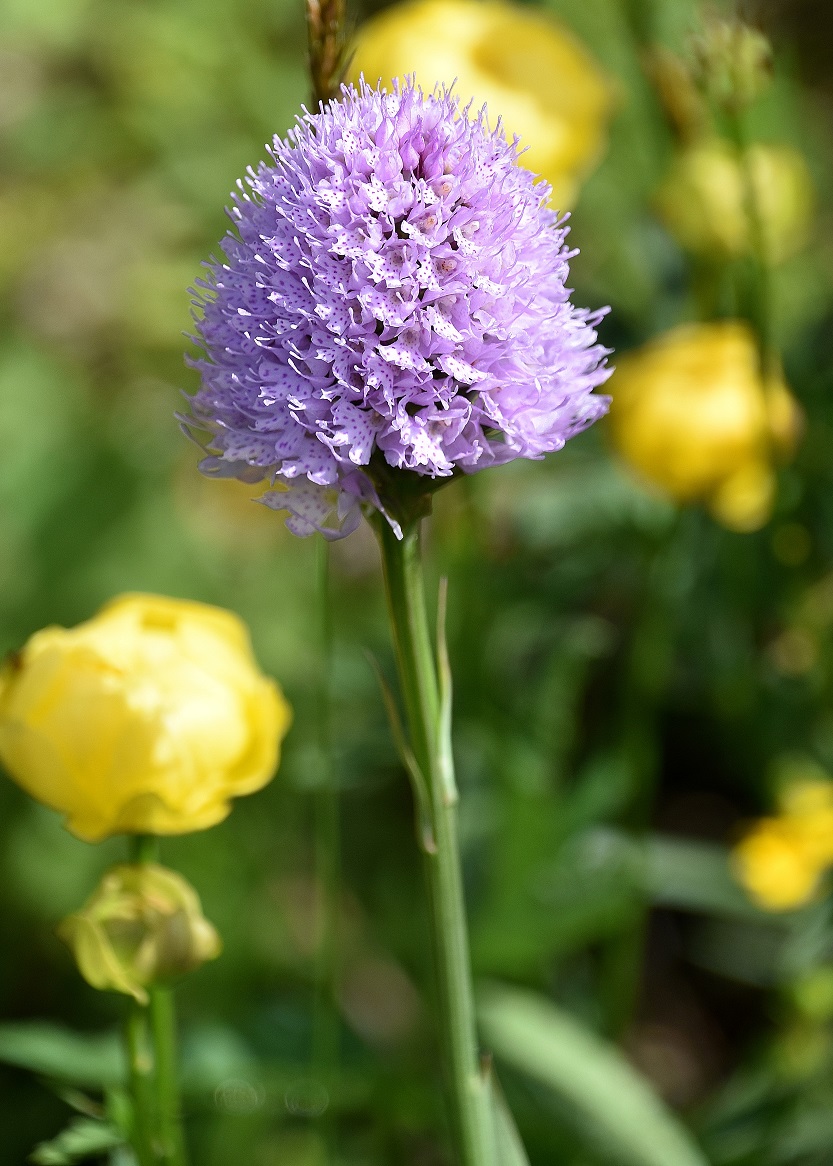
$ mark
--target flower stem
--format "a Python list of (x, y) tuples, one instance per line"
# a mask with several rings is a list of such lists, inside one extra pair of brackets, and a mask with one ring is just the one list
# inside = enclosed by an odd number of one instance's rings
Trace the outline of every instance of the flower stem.
[(420, 520), (404, 524), (400, 541), (382, 517), (375, 523), (381, 549), (390, 622), (413, 753), (427, 787), (432, 844), (424, 848), (432, 935), (438, 985), (442, 1051), (459, 1166), (489, 1166), (493, 1161), (494, 1145), (486, 1082), (480, 1066), (476, 1036), (468, 940), (456, 819), (456, 798), (451, 790), (449, 760), (443, 749), (441, 698), (426, 609), (420, 545)]
[[(339, 1057), (339, 1018), (336, 1010), (337, 952), (336, 944), (340, 874), (340, 827), (339, 796), (335, 778), (332, 752), (331, 707), (332, 631), (329, 578), (329, 544), (320, 538), (317, 549), (317, 587), (320, 661), (316, 716), (320, 773), (320, 782), (315, 791), (313, 805), (315, 850), (314, 855), (317, 898), (317, 928), (318, 940), (315, 969), (315, 993), (313, 1017), (313, 1067), (329, 1091), (336, 1076)], [(324, 1124), (328, 1143), (332, 1143), (331, 1109), (327, 1107)]]
[(748, 131), (744, 104), (741, 99), (743, 63), (741, 55), (741, 43), (739, 37), (733, 61), (736, 93), (727, 110), (728, 129), (734, 146), (742, 183), (743, 205), (749, 236), (751, 260), (747, 266), (747, 310), (758, 339), (761, 376), (765, 381), (777, 372), (778, 362), (773, 336), (771, 259), (768, 248), (764, 221)]
[(130, 840), (131, 862), (138, 864), (158, 863), (159, 858), (159, 841), (157, 836), (149, 834), (138, 834), (132, 836)]
[(153, 1081), (153, 1057), (150, 1047), (148, 1027), (148, 1009), (136, 1001), (131, 1002), (125, 1026), (125, 1048), (127, 1056), (130, 1087), (133, 1103), (133, 1146), (140, 1166), (157, 1166), (158, 1160), (156, 1153), (154, 1136), (155, 1112)]
[[(174, 1003), (172, 989), (153, 984), (149, 989), (149, 1006), (134, 1002), (128, 1022), (127, 1037), (131, 1087), (136, 1115), (137, 1152), (141, 1166), (187, 1166), (187, 1155), (181, 1121), (181, 1104), (177, 1077)], [(156, 863), (159, 858), (159, 839), (153, 835), (136, 835), (131, 840), (131, 858), (134, 863)]]
[(154, 1053), (157, 1130), (161, 1162), (166, 1166), (187, 1166), (187, 1157), (181, 1121), (181, 1107), (177, 1074), (174, 1001), (172, 988), (157, 986), (150, 988), (150, 1018)]

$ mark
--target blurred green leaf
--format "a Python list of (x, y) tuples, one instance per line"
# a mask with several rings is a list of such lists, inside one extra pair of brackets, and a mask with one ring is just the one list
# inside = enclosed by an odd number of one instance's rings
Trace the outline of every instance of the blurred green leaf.
[(104, 1087), (121, 1084), (126, 1074), (120, 1043), (115, 1034), (89, 1036), (76, 1033), (62, 1027), (44, 1022), (32, 1022), (0, 1025), (0, 1061), (38, 1074), (81, 1086)]
[(657, 835), (649, 839), (645, 848), (644, 876), (646, 888), (654, 902), (668, 906), (723, 915), (760, 919), (771, 918), (777, 923), (778, 917), (769, 916), (752, 902), (731, 874), (727, 848), (715, 844)]
[(507, 1104), (494, 1070), (490, 1077), (490, 1090), (496, 1149), (496, 1166), (529, 1166), (529, 1161), (513, 1116)]
[(498, 1057), (538, 1082), (570, 1106), (592, 1137), (598, 1137), (614, 1159), (628, 1166), (706, 1166), (706, 1159), (678, 1119), (666, 1108), (646, 1082), (613, 1046), (607, 1044), (545, 998), (527, 991), (492, 985), (481, 995), (479, 1011), (484, 1037)]
[(89, 1119), (84, 1118), (73, 1120), (68, 1127), (55, 1138), (47, 1142), (40, 1143), (31, 1154), (31, 1161), (38, 1166), (70, 1166), (74, 1163), (98, 1156), (124, 1144), (124, 1138), (120, 1131), (106, 1123)]

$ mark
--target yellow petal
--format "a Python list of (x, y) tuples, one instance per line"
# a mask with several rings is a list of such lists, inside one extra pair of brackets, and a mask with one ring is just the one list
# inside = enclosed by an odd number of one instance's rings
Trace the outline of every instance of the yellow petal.
[(245, 625), (232, 613), (202, 604), (156, 596), (127, 595), (111, 602), (93, 619), (73, 629), (48, 628), (32, 637), (13, 668), (6, 668), (0, 692), (0, 757), (16, 780), (34, 796), (66, 814), (69, 828), (83, 839), (97, 840), (117, 832), (179, 833), (205, 828), (222, 820), (230, 810), (230, 798), (262, 788), (276, 772), (281, 739), (289, 727), (291, 712), (277, 685), (258, 670)]
[(359, 30), (350, 75), (355, 82), (363, 75), (370, 84), (414, 74), (424, 90), (431, 91), (437, 83), (454, 86), (464, 105), (472, 100), (477, 111), (485, 102), (493, 126), (501, 116), (507, 135), (518, 135), (526, 150), (521, 163), (547, 180), (553, 187), (552, 205), (565, 210), (574, 201), (579, 183), (598, 161), (605, 147), (607, 125), (612, 107), (612, 86), (590, 54), (566, 28), (543, 13), (490, 0), (409, 0), (380, 12)]
[(799, 835), (780, 819), (764, 819), (738, 844), (733, 853), (733, 865), (740, 881), (761, 906), (768, 910), (779, 911), (792, 909), (802, 905), (810, 899), (818, 884), (822, 868), (807, 852)]
[(613, 399), (609, 425), (615, 447), (637, 473), (680, 502), (704, 501), (718, 520), (731, 529), (742, 531), (758, 529), (771, 514), (775, 485), (771, 461), (797, 439), (800, 415), (786, 386), (773, 376), (764, 388), (755, 338), (745, 323), (732, 320), (676, 327), (621, 358), (609, 385)]
[(752, 460), (729, 475), (718, 487), (710, 500), (709, 508), (720, 523), (729, 529), (742, 533), (758, 530), (765, 525), (771, 515), (775, 492), (775, 478), (769, 466), (764, 461)]

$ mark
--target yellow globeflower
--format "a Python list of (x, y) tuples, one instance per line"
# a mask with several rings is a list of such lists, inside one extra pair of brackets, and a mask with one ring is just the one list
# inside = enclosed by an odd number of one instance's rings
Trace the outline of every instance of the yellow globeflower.
[(612, 102), (612, 87), (592, 57), (566, 28), (541, 12), (491, 0), (407, 0), (372, 18), (359, 32), (350, 74), (355, 82), (362, 74), (371, 85), (414, 73), (424, 89), (431, 90), (436, 83), (453, 84), (464, 104), (473, 98), (476, 109), (486, 102), (493, 124), (501, 115), (508, 135), (517, 134), (528, 149), (522, 163), (553, 185), (552, 205), (563, 210), (574, 204), (580, 183), (603, 153)]
[(93, 619), (72, 629), (49, 627), (37, 633), (0, 671), (0, 759), (13, 778), (34, 797), (66, 815), (68, 828), (79, 837), (94, 842), (116, 833), (178, 834), (210, 827), (228, 815), (232, 797), (257, 791), (271, 779), (277, 766), (280, 742), (290, 724), (291, 712), (276, 683), (259, 672), (244, 623), (229, 611), (194, 602), (136, 593), (112, 600)]
[(774, 492), (773, 455), (783, 456), (793, 451), (800, 428), (800, 411), (781, 378), (763, 384), (754, 336), (748, 326), (738, 320), (679, 326), (620, 359), (612, 381), (611, 431), (616, 448), (635, 470), (679, 502), (704, 501), (717, 519), (732, 530), (757, 530), (770, 516)]
[(818, 884), (823, 868), (808, 850), (801, 833), (788, 818), (767, 818), (759, 821), (733, 851), (733, 864), (739, 881), (764, 909), (776, 911), (788, 910), (802, 905), (810, 899)]
[(124, 864), (110, 869), (83, 908), (65, 919), (58, 929), (59, 935), (72, 949), (81, 974), (94, 988), (127, 993), (145, 1005), (148, 1001), (147, 987), (184, 975), (220, 954), (222, 945), (215, 928), (202, 914), (199, 897), (191, 885), (177, 873), (157, 864)]
[(800, 836), (804, 848), (813, 861), (825, 867), (833, 863), (833, 782), (826, 778), (809, 777), (791, 782), (780, 795), (779, 802), (783, 819), (789, 821), (793, 830)]
[(748, 187), (751, 178), (767, 259), (778, 263), (801, 248), (807, 239), (813, 205), (813, 187), (807, 166), (801, 154), (788, 146), (753, 145), (747, 154), (748, 178), (732, 144), (718, 139), (708, 139), (689, 147), (678, 155), (656, 198), (657, 209), (668, 228), (685, 248), (695, 252), (736, 256), (750, 251), (751, 239)]

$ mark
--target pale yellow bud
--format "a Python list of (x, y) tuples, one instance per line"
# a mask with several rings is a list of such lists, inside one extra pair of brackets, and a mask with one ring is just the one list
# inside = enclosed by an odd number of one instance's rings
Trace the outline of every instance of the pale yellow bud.
[(501, 116), (507, 136), (518, 135), (526, 150), (521, 164), (545, 178), (553, 186), (552, 205), (565, 210), (575, 202), (580, 184), (603, 154), (613, 101), (612, 85), (585, 48), (565, 27), (541, 12), (492, 0), (406, 0), (373, 18), (359, 30), (350, 76), (356, 82), (362, 74), (370, 85), (415, 73), (417, 82), (429, 93), (437, 83), (452, 86), (464, 105), (473, 99), (476, 111), (486, 102), (491, 125)]
[(764, 387), (755, 339), (749, 327), (738, 320), (679, 326), (620, 359), (610, 386), (613, 399), (610, 422), (614, 445), (625, 460), (642, 476), (679, 502), (704, 501), (718, 520), (731, 529), (742, 531), (757, 529), (766, 522), (771, 512), (774, 490), (773, 461), (792, 452), (800, 429), (800, 412), (787, 387), (777, 378)]
[(177, 873), (155, 864), (126, 864), (111, 868), (83, 908), (65, 919), (57, 932), (71, 948), (82, 976), (96, 989), (117, 991), (132, 996), (141, 1003), (147, 1003), (149, 987), (181, 976), (220, 954), (222, 945), (216, 930), (202, 915), (200, 901), (193, 887)]
[(228, 816), (231, 798), (258, 790), (270, 780), (277, 766), (280, 742), (290, 724), (291, 712), (277, 685), (258, 670), (244, 623), (228, 611), (198, 603), (149, 595), (126, 595), (107, 604), (95, 618), (70, 630), (52, 626), (36, 633), (0, 673), (0, 759), (13, 778), (34, 797), (66, 815), (68, 829), (85, 840), (96, 841), (116, 833), (176, 834), (207, 828)]
[(656, 197), (657, 211), (668, 228), (683, 246), (692, 252), (715, 256), (737, 256), (750, 252), (754, 239), (749, 194), (751, 188), (766, 257), (769, 262), (778, 263), (797, 251), (806, 243), (813, 212), (813, 185), (806, 163), (799, 152), (787, 146), (755, 145), (748, 150), (744, 164), (731, 144), (720, 139), (708, 139), (688, 147), (678, 154)]

